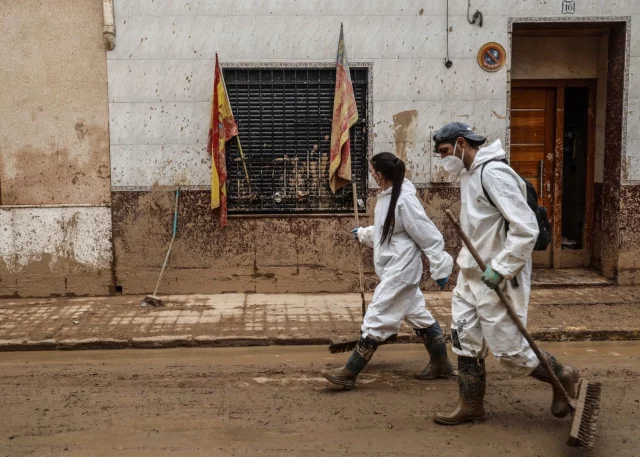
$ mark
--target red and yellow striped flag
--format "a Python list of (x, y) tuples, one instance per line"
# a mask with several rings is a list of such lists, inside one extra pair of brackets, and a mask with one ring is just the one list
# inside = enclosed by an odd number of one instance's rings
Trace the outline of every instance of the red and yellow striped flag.
[(212, 156), (211, 195), (211, 209), (220, 208), (220, 219), (222, 228), (227, 225), (227, 200), (226, 181), (227, 177), (225, 144), (230, 139), (238, 135), (238, 130), (231, 107), (219, 62), (216, 52), (213, 98), (207, 150)]
[(333, 193), (351, 182), (351, 164), (349, 134), (349, 129), (358, 121), (358, 114), (345, 46), (342, 23), (341, 25), (337, 59), (336, 82), (334, 100), (331, 140), (329, 178), (330, 186)]

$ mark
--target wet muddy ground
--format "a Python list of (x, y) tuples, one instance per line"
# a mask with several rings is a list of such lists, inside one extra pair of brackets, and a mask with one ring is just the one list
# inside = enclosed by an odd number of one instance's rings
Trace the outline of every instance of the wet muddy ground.
[[(488, 364), (487, 421), (450, 428), (438, 426), (430, 420), (435, 411), (451, 408), (457, 399), (457, 385), (453, 380), (415, 381), (410, 375), (424, 363), (427, 353), (418, 345), (399, 345), (381, 348), (362, 377), (358, 389), (348, 392), (330, 387), (319, 375), (319, 369), (345, 361), (346, 355), (332, 356), (324, 347), (290, 347), (7, 353), (0, 354), (0, 456), (228, 456), (334, 456), (446, 456), (497, 455), (530, 456), (580, 456), (583, 452), (565, 446), (570, 420), (557, 420), (549, 414), (550, 388), (529, 378), (512, 378), (491, 358)], [(562, 360), (570, 360), (586, 375), (603, 383), (603, 401), (594, 456), (640, 456), (640, 438), (637, 431), (640, 418), (640, 342), (542, 344)]]

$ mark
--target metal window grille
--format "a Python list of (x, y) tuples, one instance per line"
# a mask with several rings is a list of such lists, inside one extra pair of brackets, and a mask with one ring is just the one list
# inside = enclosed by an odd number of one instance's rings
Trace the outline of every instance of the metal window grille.
[[(291, 68), (283, 69), (261, 68), (224, 68), (224, 77), (236, 121), (251, 183), (251, 193), (247, 184), (235, 140), (227, 142), (227, 180), (228, 206), (230, 213), (346, 213), (354, 211), (351, 185), (344, 187), (334, 195), (329, 188), (329, 154), (336, 71), (330, 68)], [(352, 68), (351, 73), (359, 119), (350, 132), (352, 179), (356, 183), (359, 196), (366, 197), (368, 170), (367, 155), (368, 137), (367, 110), (368, 68)]]

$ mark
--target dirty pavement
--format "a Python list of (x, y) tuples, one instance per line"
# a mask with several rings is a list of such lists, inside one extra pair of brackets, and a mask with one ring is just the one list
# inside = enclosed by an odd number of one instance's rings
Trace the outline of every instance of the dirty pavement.
[[(326, 344), (331, 340), (349, 340), (358, 335), (361, 322), (360, 294), (224, 294), (220, 295), (188, 295), (163, 297), (164, 308), (140, 307), (143, 296), (35, 299), (0, 299), (0, 350), (55, 349), (160, 348), (186, 346), (252, 346), (298, 344)], [(528, 325), (536, 339), (549, 341), (592, 340), (627, 340), (640, 339), (640, 287), (585, 287), (538, 288), (533, 290)], [(427, 292), (425, 296), (430, 310), (446, 329), (450, 326), (451, 292)], [(410, 341), (410, 329), (403, 326), (400, 341)]]
[[(487, 420), (451, 428), (436, 425), (432, 420), (434, 412), (448, 410), (457, 400), (457, 384), (454, 380), (418, 381), (412, 378), (413, 372), (427, 361), (423, 346), (406, 344), (385, 347), (378, 351), (353, 392), (336, 389), (318, 375), (322, 368), (342, 363), (347, 355), (332, 355), (322, 347), (291, 347), (183, 349), (148, 351), (105, 351), (4, 353), (0, 358), (0, 411), (0, 457), (52, 456), (103, 457), (214, 456), (314, 456), (318, 455), (379, 456), (442, 456), (478, 455), (519, 456), (582, 456), (582, 451), (565, 446), (570, 420), (554, 418), (549, 411), (551, 388), (528, 378), (513, 378), (490, 357), (488, 361)], [(626, 457), (637, 455), (640, 443), (637, 427), (640, 413), (640, 386), (635, 382), (640, 374), (640, 342), (575, 342), (567, 343), (543, 343), (542, 347), (579, 367), (585, 375), (603, 382), (603, 395), (595, 449), (588, 455)]]

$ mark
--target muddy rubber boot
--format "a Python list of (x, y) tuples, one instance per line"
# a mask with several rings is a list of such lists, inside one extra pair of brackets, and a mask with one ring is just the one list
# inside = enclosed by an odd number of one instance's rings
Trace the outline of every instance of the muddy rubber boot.
[(366, 366), (371, 359), (379, 344), (377, 341), (369, 337), (365, 338), (361, 337), (346, 364), (342, 367), (334, 369), (325, 369), (320, 372), (326, 379), (334, 384), (341, 386), (349, 390), (355, 388), (357, 376)]
[(431, 380), (439, 378), (449, 378), (454, 376), (454, 370), (452, 365), (448, 358), (446, 345), (443, 333), (437, 321), (436, 323), (427, 328), (421, 329), (415, 329), (416, 335), (421, 338), (430, 356), (430, 360), (426, 368), (415, 373), (414, 378), (422, 380)]
[[(560, 364), (553, 355), (545, 351), (542, 351), (545, 355), (554, 373), (571, 398), (575, 399), (577, 394), (576, 389), (579, 378), (578, 370), (572, 366)], [(560, 418), (567, 416), (570, 412), (570, 408), (566, 401), (562, 392), (553, 387), (553, 398), (551, 407), (551, 411), (554, 416)], [(532, 378), (551, 384), (551, 380), (542, 364), (539, 364), (531, 374)]]
[(473, 357), (458, 357), (459, 402), (454, 411), (448, 414), (442, 413), (437, 413), (434, 418), (435, 422), (442, 425), (456, 425), (464, 422), (485, 417), (485, 412), (483, 402), (485, 393), (486, 381), (486, 372), (484, 360), (479, 360)]

